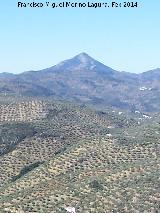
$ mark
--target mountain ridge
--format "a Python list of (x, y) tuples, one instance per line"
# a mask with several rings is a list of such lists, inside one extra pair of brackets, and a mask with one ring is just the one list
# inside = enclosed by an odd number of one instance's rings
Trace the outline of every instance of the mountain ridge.
[(95, 105), (104, 107), (109, 106), (132, 111), (136, 110), (149, 112), (152, 111), (157, 111), (160, 106), (159, 97), (160, 87), (159, 83), (160, 77), (160, 70), (159, 68), (139, 74), (117, 71), (92, 58), (92, 57), (85, 53), (80, 53), (72, 58), (61, 62), (51, 67), (37, 71), (29, 71), (14, 75), (3, 74), (0, 78), (0, 94), (6, 93), (9, 94), (11, 93), (17, 95), (39, 97), (52, 97), (59, 100), (66, 100)]
[(99, 63), (100, 63), (105, 66), (110, 68), (111, 69), (121, 73), (126, 73), (136, 75), (144, 74), (148, 72), (157, 71), (155, 70), (160, 70), (160, 68), (159, 67), (149, 70), (138, 73), (131, 72), (127, 71), (116, 70), (112, 68), (111, 67), (104, 64), (105, 63), (100, 62), (92, 57), (88, 54), (84, 52), (82, 52), (78, 54), (73, 57), (72, 57), (68, 59), (62, 60), (61, 62), (57, 63), (54, 65), (47, 68), (42, 69), (38, 70), (31, 70), (23, 71), (19, 73), (5, 72), (0, 72), (0, 78), (2, 74), (3, 75), (6, 75), (4, 74), (8, 75), (12, 74), (13, 75), (18, 75), (29, 72), (37, 72), (46, 70), (52, 68), (56, 67), (64, 63), (69, 60), (71, 60), (77, 58), (83, 57), (87, 57), (93, 60), (98, 62)]

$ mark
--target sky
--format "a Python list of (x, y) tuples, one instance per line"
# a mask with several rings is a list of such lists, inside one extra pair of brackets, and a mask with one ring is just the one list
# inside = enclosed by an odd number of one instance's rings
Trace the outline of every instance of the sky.
[[(138, 73), (160, 67), (160, 0), (137, 0), (138, 4), (138, 8), (66, 8), (54, 8), (50, 7), (38, 8), (17, 8), (18, 0), (0, 0), (0, 72), (7, 72), (18, 73), (31, 70), (38, 70), (52, 66), (62, 61), (73, 57), (81, 52), (85, 52), (97, 60), (114, 69), (121, 71), (133, 72)], [(93, 0), (89, 2), (106, 2), (111, 3), (111, 0), (106, 1), (100, 0)], [(34, 2), (30, 0), (23, 0), (20, 2)], [(34, 1), (45, 3), (45, 0)], [(56, 2), (48, 0), (47, 1), (51, 3)], [(81, 0), (81, 2), (87, 2), (87, 0)], [(60, 3), (62, 0), (55, 0)], [(118, 0), (119, 3), (124, 1)]]

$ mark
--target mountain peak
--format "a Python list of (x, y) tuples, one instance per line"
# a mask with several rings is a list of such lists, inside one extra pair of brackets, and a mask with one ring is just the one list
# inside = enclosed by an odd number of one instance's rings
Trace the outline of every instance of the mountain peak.
[(94, 59), (87, 54), (88, 53), (83, 52), (79, 54), (74, 57), (76, 59), (78, 59), (81, 63), (85, 63), (85, 64), (94, 60)]
[(80, 57), (91, 58), (87, 53), (83, 52), (81, 52), (81, 53), (75, 56), (76, 57)]
[(114, 70), (109, 67), (106, 66), (102, 63), (96, 60), (87, 54), (88, 53), (83, 52), (67, 60), (63, 61), (60, 63), (56, 65), (50, 69), (49, 68), (49, 72), (53, 72), (54, 69), (54, 72), (56, 68), (56, 72), (62, 72), (62, 70), (65, 71), (72, 71), (70, 72), (77, 71), (77, 70), (82, 72), (81, 73), (88, 71), (92, 71), (103, 74), (113, 74), (113, 72)]
[(94, 66), (95, 67), (98, 62), (87, 54), (88, 53), (83, 52), (79, 54), (70, 59), (63, 61), (57, 65), (56, 64), (56, 68), (62, 68), (66, 70), (73, 70), (82, 69), (86, 68), (84, 69), (89, 69), (89, 68)]

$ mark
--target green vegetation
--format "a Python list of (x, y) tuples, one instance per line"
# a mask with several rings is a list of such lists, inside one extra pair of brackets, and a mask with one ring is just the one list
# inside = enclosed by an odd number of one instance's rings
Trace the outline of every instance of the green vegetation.
[(17, 180), (26, 174), (31, 171), (35, 168), (36, 168), (44, 162), (35, 162), (35, 163), (25, 166), (21, 169), (20, 173), (16, 176), (12, 177), (12, 180), (11, 181), (13, 182)]
[(160, 125), (158, 119), (148, 120), (140, 123), (138, 118), (129, 116), (123, 112), (123, 115), (113, 112), (112, 109), (105, 111), (96, 110), (83, 106), (55, 101), (39, 100), (24, 100), (8, 106), (7, 110), (2, 110), (0, 129), (0, 196), (0, 212), (5, 213), (59, 213), (66, 212), (65, 208), (69, 206), (75, 207), (77, 213), (102, 213), (119, 212), (130, 213), (135, 212), (154, 213), (159, 211), (159, 204), (160, 192), (159, 194), (160, 160), (159, 152), (160, 144)]
[(31, 137), (35, 135), (36, 134), (36, 130), (35, 130), (34, 126), (28, 123), (13, 123), (11, 124), (7, 123), (5, 124), (1, 124), (0, 127), (0, 156), (1, 156), (10, 152), (14, 149), (17, 144), (21, 142), (27, 137)]

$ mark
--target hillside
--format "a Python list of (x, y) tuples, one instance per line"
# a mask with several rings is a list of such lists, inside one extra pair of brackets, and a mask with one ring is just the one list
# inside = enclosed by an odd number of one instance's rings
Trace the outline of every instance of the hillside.
[(160, 165), (159, 151), (160, 145), (160, 127), (158, 117), (151, 119), (139, 120), (141, 115), (131, 116), (124, 112), (122, 114), (111, 109), (104, 111), (89, 108), (83, 105), (77, 105), (59, 101), (34, 99), (18, 99), (13, 103), (7, 103), (1, 104), (0, 137), (0, 212), (5, 213), (29, 213), (33, 212), (38, 213), (48, 213), (52, 212), (59, 213), (66, 212), (65, 208), (70, 207), (74, 207), (76, 212), (92, 212), (96, 213), (113, 212), (158, 212), (160, 195), (158, 190)]
[(160, 88), (159, 79), (160, 68), (139, 74), (130, 73), (117, 71), (97, 61), (85, 53), (82, 53), (72, 58), (64, 61), (52, 67), (38, 71), (33, 71), (25, 72), (16, 75), (5, 73), (0, 74), (0, 94), (8, 95), (12, 94), (20, 96), (22, 95), (27, 97), (48, 97), (60, 100), (68, 100), (80, 103), (90, 104), (99, 107), (114, 107), (118, 109), (131, 111), (132, 112), (136, 111), (149, 112), (158, 112), (160, 105)]

